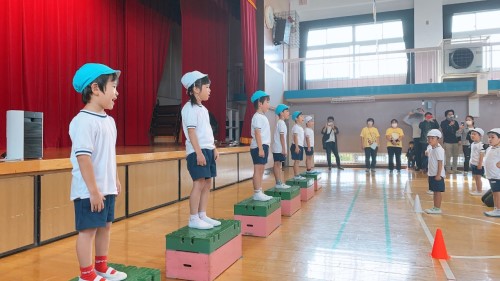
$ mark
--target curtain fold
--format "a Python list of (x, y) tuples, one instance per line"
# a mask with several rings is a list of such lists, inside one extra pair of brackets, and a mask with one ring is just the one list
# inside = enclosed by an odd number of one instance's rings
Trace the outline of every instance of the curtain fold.
[(257, 48), (256, 16), (256, 11), (255, 4), (250, 0), (241, 0), (240, 10), (241, 8), (241, 24), (242, 48), (244, 71), (245, 92), (247, 96), (247, 103), (243, 125), (241, 132), (241, 137), (240, 141), (245, 144), (249, 144), (249, 138), (251, 138), (251, 120), (255, 110), (250, 100), (251, 95), (257, 90), (258, 84), (258, 71)]
[[(6, 148), (6, 110), (38, 111), (44, 113), (44, 147), (66, 147), (72, 145), (68, 133), (69, 123), (82, 107), (81, 96), (76, 93), (72, 86), (72, 78), (77, 68), (87, 62), (97, 62), (106, 64), (113, 68), (122, 70), (121, 83), (118, 87), (119, 97), (114, 109), (108, 113), (115, 118), (118, 131), (117, 145), (149, 145), (148, 129), (168, 44), (168, 21), (140, 3), (140, 0), (110, 0), (106, 1), (96, 0), (75, 1), (49, 0), (30, 1), (26, 0), (6, 0), (3, 6), (5, 13), (0, 19), (0, 34), (6, 43), (0, 45), (0, 73), (7, 81), (0, 104), (0, 148)], [(136, 126), (128, 126), (131, 121), (144, 122)], [(134, 42), (143, 42), (143, 48), (135, 47)]]
[[(219, 5), (215, 5), (216, 1), (181, 0), (181, 7), (182, 29), (182, 74), (195, 70), (208, 74), (211, 81), (211, 94), (209, 100), (203, 103), (210, 113), (212, 113), (217, 121), (219, 128), (218, 134), (214, 135), (215, 139), (221, 141), (225, 140), (226, 132), (226, 122), (228, 66), (228, 52), (229, 14), (227, 9), (220, 8)], [(184, 88), (182, 88), (182, 102), (183, 104), (189, 100)]]

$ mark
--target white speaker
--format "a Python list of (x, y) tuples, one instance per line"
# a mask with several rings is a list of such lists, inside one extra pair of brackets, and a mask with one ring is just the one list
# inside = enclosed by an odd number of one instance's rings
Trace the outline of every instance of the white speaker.
[(41, 159), (43, 158), (43, 112), (34, 112), (15, 110), (9, 110), (7, 113), (7, 151), (6, 160)]

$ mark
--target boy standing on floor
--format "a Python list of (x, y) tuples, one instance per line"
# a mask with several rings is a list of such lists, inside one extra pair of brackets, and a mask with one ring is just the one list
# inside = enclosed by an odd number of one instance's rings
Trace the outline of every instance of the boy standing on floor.
[[(69, 134), (72, 142), (72, 146), (70, 158), (72, 165), (71, 199), (74, 203), (76, 229), (78, 233), (76, 244), (76, 250), (81, 272), (79, 281), (88, 280), (96, 281), (103, 280), (124, 280), (128, 275), (107, 266), (110, 237), (110, 230), (114, 217), (115, 197), (121, 192), (121, 185), (117, 175), (116, 152), (115, 148), (117, 133), (115, 121), (112, 117), (106, 114), (105, 110), (112, 110), (118, 95), (117, 88), (120, 71), (112, 69), (105, 65), (94, 63), (87, 63), (77, 70), (73, 79), (73, 88), (82, 95), (82, 100), (85, 106), (72, 120), (69, 127)], [(95, 238), (95, 269), (92, 261), (92, 253)]]
[(250, 150), (254, 166), (253, 184), (254, 192), (253, 199), (257, 201), (267, 201), (274, 198), (263, 193), (262, 188), (262, 182), (265, 166), (267, 162), (269, 150), (269, 146), (271, 141), (269, 122), (265, 114), (269, 109), (270, 105), (270, 98), (268, 94), (259, 90), (252, 95), (251, 100), (256, 110), (256, 112), (252, 118), (251, 125), (251, 133), (252, 139), (250, 147)]
[(289, 111), (289, 107), (283, 104), (280, 104), (276, 107), (275, 112), (279, 117), (274, 134), (273, 146), (272, 148), (274, 163), (273, 169), (276, 182), (276, 188), (290, 188), (290, 186), (283, 183), (282, 178), (282, 170), (281, 163), (286, 160), (287, 152), (287, 146), (286, 142), (287, 134), (287, 127), (284, 120), (288, 120), (290, 114)]
[(490, 183), (491, 189), (493, 193), (494, 206), (494, 210), (483, 213), (487, 216), (494, 217), (500, 217), (500, 210), (499, 206), (500, 202), (500, 128), (494, 128), (487, 133), (489, 142), (489, 146), (490, 145), (486, 151), (484, 164), (487, 177)]
[(481, 139), (485, 132), (480, 128), (472, 128), (469, 129), (472, 142), (470, 145), (471, 154), (470, 159), (470, 166), (475, 183), (476, 187), (475, 191), (470, 192), (471, 195), (476, 196), (482, 196), (482, 181), (481, 179), (484, 174), (483, 159), (485, 152), (484, 144), (482, 143)]
[(433, 129), (428, 132), (427, 137), (429, 145), (427, 149), (428, 159), (428, 176), (429, 190), (433, 191), (433, 198), (434, 204), (433, 208), (427, 209), (424, 211), (428, 214), (441, 214), (442, 212), (441, 208), (442, 197), (441, 193), (445, 191), (445, 181), (444, 183), (445, 172), (444, 170), (445, 154), (444, 150), (439, 143), (439, 140), (442, 136), (441, 132), (437, 129)]
[(301, 111), (295, 111), (292, 115), (292, 120), (295, 121), (295, 125), (292, 128), (292, 144), (290, 149), (291, 153), (291, 157), (294, 162), (293, 168), (294, 174), (294, 179), (306, 179), (300, 175), (299, 170), (299, 164), (303, 159), (304, 134), (304, 130), (301, 125), (304, 119)]
[(186, 147), (186, 161), (188, 170), (193, 181), (193, 187), (189, 197), (190, 213), (188, 227), (198, 229), (212, 229), (213, 227), (221, 225), (221, 222), (208, 217), (206, 213), (212, 180), (217, 175), (216, 166), (216, 161), (219, 155), (215, 146), (213, 132), (210, 122), (209, 111), (201, 104), (210, 98), (210, 86), (211, 82), (207, 74), (204, 74), (198, 71), (193, 71), (182, 75), (181, 82), (185, 88), (190, 100), (184, 105), (181, 111), (183, 131), (186, 139), (185, 143)]
[(312, 116), (306, 116), (304, 120), (305, 120), (306, 125), (305, 132), (305, 141), (306, 147), (305, 145), (306, 163), (306, 173), (314, 173), (313, 169), (314, 167), (313, 159), (314, 151), (314, 121)]

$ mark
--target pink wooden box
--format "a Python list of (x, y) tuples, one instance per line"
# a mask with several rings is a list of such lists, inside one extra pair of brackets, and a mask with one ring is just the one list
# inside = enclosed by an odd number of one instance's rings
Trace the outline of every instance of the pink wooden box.
[(322, 188), (322, 187), (318, 180), (314, 180), (314, 190), (316, 191)]
[(298, 195), (293, 198), (294, 199), (288, 200), (281, 200), (281, 215), (286, 216), (291, 216), (297, 211), (301, 208), (301, 201), (300, 197), (302, 197)]
[(241, 221), (241, 234), (246, 235), (264, 237), (269, 236), (281, 223), (281, 207), (280, 207), (266, 217), (254, 216), (235, 215), (234, 218)]
[(242, 257), (242, 235), (240, 234), (210, 254), (188, 252), (171, 250), (166, 250), (166, 277), (189, 280), (212, 281), (239, 259)]
[(314, 196), (314, 186), (312, 185), (306, 188), (300, 188), (300, 195), (301, 201), (307, 201)]

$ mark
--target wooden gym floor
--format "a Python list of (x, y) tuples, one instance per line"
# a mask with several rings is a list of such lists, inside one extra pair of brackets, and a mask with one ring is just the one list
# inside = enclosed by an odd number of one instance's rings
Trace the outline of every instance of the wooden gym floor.
[[(448, 175), (442, 205), (443, 215), (415, 214), (413, 204), (415, 195), (419, 195), (422, 208), (432, 207), (432, 196), (427, 194), (427, 178), (425, 174), (404, 171), (400, 174), (390, 175), (386, 169), (378, 169), (376, 173), (366, 174), (364, 169), (348, 169), (339, 172), (318, 168), (323, 172), (321, 182), (323, 186), (310, 201), (302, 203), (302, 208), (292, 217), (283, 217), (281, 226), (267, 238), (243, 237), (243, 257), (221, 275), (218, 280), (435, 280), (500, 280), (500, 219), (487, 218), (481, 212), (491, 209), (482, 205), (480, 197), (471, 197), (468, 192), (472, 185), (471, 177), (461, 175)], [(165, 207), (115, 223), (112, 228), (110, 262), (161, 269), (163, 278), (165, 274), (165, 235), (187, 224), (188, 215), (188, 200)], [(0, 259), (0, 280), (67, 280), (79, 274), (75, 251), (75, 236)], [(233, 204), (252, 195), (251, 181), (249, 180), (211, 193), (208, 214), (216, 218), (233, 218)], [(450, 259), (446, 262), (432, 259), (429, 255), (432, 248), (432, 240), (437, 228), (441, 228)], [(275, 183), (272, 174), (265, 176), (264, 186), (269, 187)], [(286, 178), (291, 177), (291, 169), (287, 168)]]

